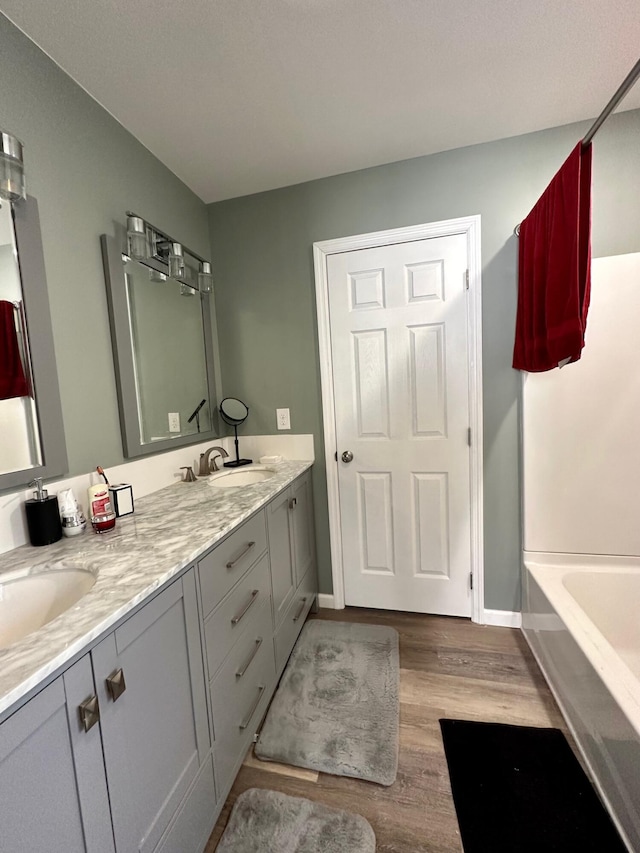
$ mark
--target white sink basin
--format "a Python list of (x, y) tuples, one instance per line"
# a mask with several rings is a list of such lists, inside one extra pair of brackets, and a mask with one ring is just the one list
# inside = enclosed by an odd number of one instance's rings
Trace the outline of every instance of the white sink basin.
[(56, 568), (30, 573), (29, 569), (7, 573), (0, 575), (0, 649), (3, 649), (48, 623), (71, 607), (91, 589), (96, 581), (96, 577), (91, 571), (62, 565)]
[(251, 467), (253, 468), (233, 469), (221, 472), (211, 477), (210, 484), (215, 487), (222, 488), (228, 488), (251, 485), (263, 482), (273, 477), (276, 472), (266, 468)]

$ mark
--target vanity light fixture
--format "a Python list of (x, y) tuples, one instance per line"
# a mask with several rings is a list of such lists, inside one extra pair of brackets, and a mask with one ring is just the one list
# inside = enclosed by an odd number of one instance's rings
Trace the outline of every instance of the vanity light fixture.
[(147, 258), (149, 254), (149, 246), (147, 238), (146, 225), (145, 221), (140, 217), (133, 215), (128, 215), (127, 220), (127, 232), (129, 252), (130, 256), (138, 260), (143, 260)]
[[(132, 211), (126, 211), (127, 232), (127, 254), (122, 254), (123, 262), (132, 258), (141, 262), (149, 267), (149, 281), (160, 283), (166, 282), (169, 278), (178, 280), (181, 284), (180, 293), (186, 296), (193, 296), (196, 292), (211, 293), (213, 288), (212, 268), (210, 263), (169, 236)], [(197, 284), (194, 282), (197, 271)]]
[(0, 198), (12, 203), (26, 199), (26, 193), (23, 156), (23, 143), (11, 134), (0, 130)]
[(185, 277), (185, 265), (183, 253), (183, 248), (181, 244), (177, 242), (172, 242), (170, 246), (168, 259), (169, 263), (169, 274), (172, 278), (181, 279)]
[(205, 261), (202, 261), (198, 275), (198, 282), (200, 293), (212, 293), (212, 288), (213, 280), (211, 264)]

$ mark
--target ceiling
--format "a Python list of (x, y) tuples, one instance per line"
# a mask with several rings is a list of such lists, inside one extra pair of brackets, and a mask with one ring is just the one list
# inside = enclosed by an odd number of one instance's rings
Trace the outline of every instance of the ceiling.
[[(640, 11), (637, 0), (295, 0), (3, 0), (0, 9), (134, 135), (207, 203), (597, 116), (637, 59), (640, 48)], [(622, 109), (640, 108), (640, 82), (623, 103)]]

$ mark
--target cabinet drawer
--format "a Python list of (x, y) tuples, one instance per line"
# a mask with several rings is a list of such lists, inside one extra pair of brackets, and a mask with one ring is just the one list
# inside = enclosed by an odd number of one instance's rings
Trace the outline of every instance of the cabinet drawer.
[(242, 578), (205, 622), (204, 629), (209, 678), (213, 678), (220, 665), (239, 637), (254, 626), (266, 602), (270, 613), (270, 583), (268, 554), (266, 555)]
[(215, 741), (216, 769), (219, 792), (224, 794), (229, 777), (244, 754), (271, 697), (275, 679), (275, 665), (272, 641), (271, 608), (263, 605), (254, 631), (247, 631), (236, 644), (210, 686)]
[(279, 674), (284, 667), (289, 657), (311, 607), (316, 593), (316, 582), (315, 571), (312, 566), (303, 578), (291, 603), (282, 624), (278, 630), (274, 640), (277, 670)]
[(198, 564), (200, 587), (203, 610), (205, 616), (211, 612), (231, 588), (256, 561), (266, 549), (266, 533), (264, 512), (262, 511), (246, 522), (206, 556)]

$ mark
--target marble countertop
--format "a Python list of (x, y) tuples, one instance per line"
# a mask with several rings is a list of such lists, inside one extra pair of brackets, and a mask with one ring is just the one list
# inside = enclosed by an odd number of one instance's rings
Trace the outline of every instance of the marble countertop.
[(44, 547), (23, 546), (0, 556), (0, 585), (3, 573), (26, 569), (36, 572), (66, 568), (81, 568), (98, 574), (95, 585), (79, 602), (48, 624), (0, 652), (0, 716), (8, 710), (159, 588), (263, 506), (311, 466), (311, 462), (286, 461), (269, 467), (275, 472), (273, 477), (259, 484), (234, 488), (215, 488), (207, 478), (191, 483), (177, 483), (136, 501), (134, 515), (119, 519), (115, 529), (103, 535), (95, 535), (89, 526), (85, 534)]

